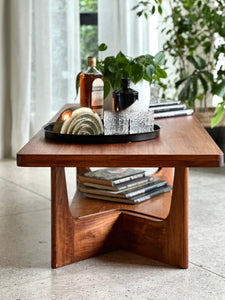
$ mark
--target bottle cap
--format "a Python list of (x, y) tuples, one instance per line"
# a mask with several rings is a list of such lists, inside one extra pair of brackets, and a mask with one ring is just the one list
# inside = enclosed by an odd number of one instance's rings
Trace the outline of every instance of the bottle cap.
[(91, 67), (95, 67), (96, 65), (96, 58), (94, 57), (88, 57), (88, 66)]
[(121, 81), (121, 85), (123, 89), (128, 89), (130, 85), (130, 79), (128, 78), (122, 78)]

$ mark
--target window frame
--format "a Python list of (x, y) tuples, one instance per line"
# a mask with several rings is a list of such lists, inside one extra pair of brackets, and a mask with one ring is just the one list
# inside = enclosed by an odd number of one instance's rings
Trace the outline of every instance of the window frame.
[(80, 12), (80, 26), (85, 25), (94, 25), (98, 26), (98, 13), (96, 12)]

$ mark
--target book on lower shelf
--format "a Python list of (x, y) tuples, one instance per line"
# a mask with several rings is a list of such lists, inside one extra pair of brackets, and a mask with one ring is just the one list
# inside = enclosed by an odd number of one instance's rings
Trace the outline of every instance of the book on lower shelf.
[[(142, 202), (162, 193), (164, 193), (172, 189), (172, 187), (168, 185), (166, 180), (162, 180), (161, 178), (152, 176), (147, 176), (145, 170), (127, 168), (108, 168), (104, 169), (100, 169), (96, 171), (91, 171), (86, 173), (79, 176), (80, 182), (82, 184), (79, 188), (80, 191), (86, 193), (87, 197), (95, 199), (124, 203), (134, 204)], [(108, 175), (107, 179), (102, 178), (104, 173)], [(134, 175), (138, 175), (142, 173), (142, 177), (138, 178)], [(107, 184), (100, 184), (95, 182), (107, 182)], [(118, 183), (120, 179), (125, 182)], [(127, 171), (121, 169), (130, 169)], [(93, 177), (95, 179), (93, 183), (92, 181)], [(111, 173), (116, 174), (116, 177)], [(115, 170), (115, 173), (112, 171)], [(126, 178), (126, 181), (123, 179)]]
[(139, 178), (130, 180), (119, 184), (114, 184), (113, 186), (105, 185), (89, 182), (82, 182), (83, 186), (90, 187), (103, 190), (116, 191), (121, 191), (126, 189), (130, 189), (135, 187), (142, 186), (148, 183), (150, 183), (156, 180), (156, 177), (153, 177), (146, 176)]
[(99, 169), (97, 170), (84, 173), (85, 174), (78, 175), (78, 179), (81, 183), (85, 182), (86, 183), (93, 183), (103, 185), (112, 186), (126, 182), (136, 179), (145, 177), (148, 173), (146, 171), (142, 169), (126, 168), (107, 168), (103, 169)]
[(155, 189), (153, 189), (153, 190), (139, 195), (129, 198), (120, 198), (102, 195), (92, 194), (86, 193), (87, 197), (90, 198), (107, 201), (116, 202), (128, 204), (137, 204), (150, 199), (163, 193), (165, 193), (171, 190), (172, 190), (172, 186), (166, 185)]
[(116, 191), (113, 191), (89, 187), (84, 185), (80, 187), (80, 191), (83, 192), (90, 194), (94, 194), (112, 197), (121, 198), (131, 198), (140, 194), (146, 193), (154, 189), (167, 185), (167, 181), (158, 179), (156, 178), (152, 178), (156, 180), (153, 180), (149, 183), (142, 185), (135, 186), (128, 188)]

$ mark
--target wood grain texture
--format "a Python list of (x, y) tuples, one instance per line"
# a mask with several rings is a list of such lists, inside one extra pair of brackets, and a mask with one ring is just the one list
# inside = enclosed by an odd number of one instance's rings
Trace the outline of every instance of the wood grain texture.
[(23, 147), (17, 154), (17, 162), (19, 166), (74, 167), (146, 167), (215, 167), (223, 165), (223, 154), (212, 139), (194, 116), (179, 117), (162, 119), (156, 121), (162, 126), (159, 138), (141, 142), (96, 145), (90, 144), (86, 145), (78, 144), (70, 144), (58, 143), (45, 139), (43, 129), (32, 138), (30, 142)]
[(167, 232), (168, 242), (166, 252), (168, 256), (168, 263), (186, 268), (188, 267), (188, 184), (189, 168), (177, 168), (175, 169), (172, 199), (171, 208), (169, 215), (167, 219)]
[(65, 169), (60, 167), (51, 169), (51, 188), (52, 226), (52, 268), (56, 268), (96, 255), (113, 250), (117, 248), (117, 228), (115, 225), (121, 212), (117, 211), (110, 214), (106, 214), (94, 219), (82, 221), (73, 219), (69, 208), (66, 184)]
[(168, 217), (160, 222), (155, 222), (149, 219), (145, 219), (141, 216), (123, 213), (120, 226), (123, 228), (123, 236), (121, 240), (122, 242), (121, 246), (125, 249), (168, 264), (182, 268), (188, 268), (188, 169), (184, 168), (179, 168), (175, 170), (174, 191), (173, 191), (171, 207)]
[(74, 247), (73, 243), (74, 231), (74, 221), (70, 213), (70, 207), (69, 209), (67, 190), (66, 183), (65, 172), (64, 168), (51, 168), (51, 206), (52, 230), (51, 234), (52, 240), (52, 267), (55, 268), (64, 265), (72, 263), (74, 260)]

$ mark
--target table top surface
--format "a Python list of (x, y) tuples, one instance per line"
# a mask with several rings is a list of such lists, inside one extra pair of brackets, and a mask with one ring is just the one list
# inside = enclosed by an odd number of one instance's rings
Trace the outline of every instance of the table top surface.
[[(179, 117), (157, 119), (156, 123), (161, 124), (160, 136), (152, 140), (128, 143), (104, 144), (68, 144), (47, 140), (44, 135), (44, 130), (42, 129), (17, 153), (17, 164), (20, 166), (40, 167), (38, 166), (51, 167), (63, 166), (66, 167), (119, 167), (213, 167), (223, 166), (223, 153), (218, 147), (206, 131), (194, 116), (183, 116)], [(55, 121), (60, 112), (51, 120)], [(61, 111), (70, 106), (65, 105)]]

